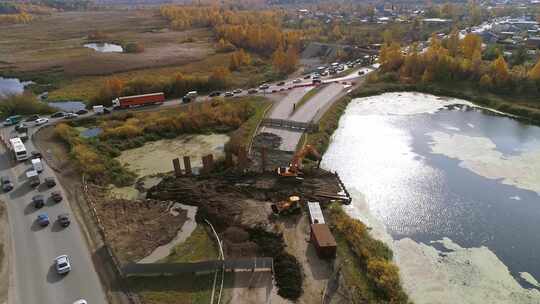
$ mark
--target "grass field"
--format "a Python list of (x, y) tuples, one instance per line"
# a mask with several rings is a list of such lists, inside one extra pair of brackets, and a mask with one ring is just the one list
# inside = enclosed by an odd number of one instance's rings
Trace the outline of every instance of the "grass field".
[(164, 262), (172, 263), (195, 262), (218, 259), (218, 253), (217, 242), (211, 234), (210, 229), (206, 229), (205, 224), (198, 224), (193, 232), (186, 240), (186, 241), (176, 246), (168, 257), (164, 259)]
[[(212, 32), (205, 28), (177, 31), (168, 30), (166, 21), (158, 14), (157, 9), (141, 9), (137, 10), (118, 10), (56, 13), (50, 16), (42, 16), (30, 24), (4, 26), (0, 32), (0, 75), (38, 82), (30, 87), (36, 92), (49, 91), (49, 100), (89, 100), (97, 94), (105, 81), (112, 76), (117, 77), (126, 81), (142, 78), (157, 80), (169, 79), (179, 72), (189, 75), (208, 76), (216, 67), (229, 65), (230, 54), (218, 53), (214, 50), (215, 39)], [(234, 87), (245, 87), (255, 85), (273, 76), (269, 64), (253, 55), (255, 64), (232, 73), (229, 84)], [(119, 53), (102, 53), (83, 47), (89, 41), (88, 36), (96, 30), (106, 35), (104, 41), (120, 44), (132, 42), (142, 43), (145, 52), (135, 54)]]
[[(68, 76), (103, 75), (115, 72), (158, 66), (166, 66), (188, 62), (194, 59), (200, 59), (212, 52), (213, 37), (209, 31), (203, 29), (180, 32), (168, 31), (165, 20), (159, 16), (157, 10), (129, 10), (127, 11), (117, 10), (57, 13), (50, 16), (44, 16), (30, 24), (6, 26), (0, 32), (0, 70), (11, 70), (22, 72), (44, 71), (59, 68)], [(105, 41), (121, 44), (129, 42), (140, 42), (145, 46), (145, 52), (138, 54), (110, 53), (99, 53), (82, 45), (88, 42), (88, 35), (98, 30), (106, 35)], [(186, 42), (187, 38), (192, 38), (195, 42)]]
[(314, 96), (319, 92), (321, 91), (321, 87), (314, 87), (306, 93), (296, 105), (295, 107), (295, 111), (296, 111), (302, 107), (304, 105)]
[[(145, 278), (137, 278), (129, 279), (129, 284), (132, 290), (138, 293), (145, 304), (182, 304), (186, 303), (197, 304), (206, 304), (210, 302), (211, 295), (214, 278), (214, 273), (199, 275), (186, 274), (180, 276)], [(217, 259), (218, 255), (217, 243), (211, 234), (210, 230), (202, 224), (198, 224), (197, 228), (194, 231), (184, 242), (173, 249), (171, 255), (165, 258), (163, 262), (171, 263), (194, 262)], [(232, 284), (232, 275), (226, 275), (224, 288), (229, 289)], [(221, 279), (218, 276), (218, 287)]]

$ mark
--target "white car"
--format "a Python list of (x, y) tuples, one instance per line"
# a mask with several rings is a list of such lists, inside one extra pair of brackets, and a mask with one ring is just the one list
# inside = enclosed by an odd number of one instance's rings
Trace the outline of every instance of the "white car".
[(80, 299), (72, 303), (75, 304), (88, 304), (88, 303), (87, 301), (83, 299)]
[(48, 120), (49, 119), (38, 117), (40, 116), (34, 115), (28, 118), (22, 123), (23, 127), (31, 127), (39, 125), (39, 123), (43, 124), (44, 123), (43, 120), (46, 119), (45, 124)]
[(75, 113), (69, 112), (70, 113), (66, 113), (64, 117), (64, 119), (71, 119), (79, 117), (79, 115)]
[(294, 81), (293, 79), (293, 84), (301, 83), (303, 81), (300, 79), (295, 79)]
[(66, 255), (62, 255), (55, 258), (55, 264), (56, 270), (58, 274), (67, 274), (71, 269), (71, 265), (69, 259), (70, 258)]
[(44, 124), (48, 123), (49, 119), (47, 118), (37, 118), (39, 119), (35, 120), (35, 126), (43, 125)]

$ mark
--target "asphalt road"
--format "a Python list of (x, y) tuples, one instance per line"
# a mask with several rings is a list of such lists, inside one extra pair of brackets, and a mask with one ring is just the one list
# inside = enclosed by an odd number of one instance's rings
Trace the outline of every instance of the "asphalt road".
[[(14, 189), (7, 193), (0, 194), (0, 199), (6, 203), (8, 213), (11, 242), (10, 263), (10, 281), (9, 304), (70, 304), (77, 300), (82, 298), (93, 304), (107, 303), (106, 297), (91, 259), (88, 247), (84, 240), (80, 227), (74, 216), (71, 216), (71, 225), (66, 228), (60, 227), (55, 221), (57, 216), (62, 213), (74, 215), (64, 194), (63, 202), (55, 203), (48, 200), (43, 208), (36, 210), (31, 203), (32, 197), (37, 194), (42, 194), (48, 199), (51, 191), (59, 190), (65, 193), (59, 182), (54, 188), (49, 189), (43, 184), (36, 189), (32, 189), (27, 183), (25, 172), (32, 167), (29, 161), (19, 162), (13, 161), (10, 153), (0, 144), (0, 176), (10, 176), (14, 184)], [(54, 267), (54, 258), (65, 253), (70, 257), (72, 268), (71, 272), (64, 276), (58, 275)], [(52, 222), (49, 226), (42, 228), (36, 223), (37, 215), (46, 212)], [(54, 176), (54, 172), (45, 164), (44, 172), (39, 175), (43, 182), (43, 177)], [(13, 131), (13, 127), (0, 129), (3, 137), (9, 139)], [(29, 152), (35, 149), (29, 139), (24, 143)]]
[[(279, 102), (275, 104), (268, 117), (270, 118), (290, 120), (302, 122), (307, 122), (314, 121), (320, 112), (329, 107), (335, 100), (337, 96), (350, 86), (337, 83), (331, 83), (322, 88), (322, 90), (316, 94), (301, 107), (297, 109), (293, 113), (293, 104), (297, 104), (307, 92), (313, 88), (311, 87), (292, 89), (288, 95)], [(267, 132), (275, 134), (281, 137), (282, 141), (279, 149), (285, 151), (295, 151), (298, 143), (303, 133), (296, 131), (270, 127), (263, 127), (260, 132)]]

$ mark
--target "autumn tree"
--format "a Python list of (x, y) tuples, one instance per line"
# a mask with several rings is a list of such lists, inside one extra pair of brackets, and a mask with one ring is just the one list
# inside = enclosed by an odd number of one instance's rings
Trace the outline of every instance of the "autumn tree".
[(383, 71), (393, 71), (398, 69), (404, 61), (404, 57), (401, 51), (401, 46), (397, 43), (392, 43), (390, 44), (385, 44), (381, 49), (379, 58), (379, 62)]
[(454, 57), (458, 55), (460, 46), (459, 31), (455, 28), (454, 28), (448, 37), (446, 41), (446, 47), (449, 51), (449, 55)]
[(299, 53), (297, 49), (293, 46), (289, 46), (286, 53), (285, 64), (285, 69), (286, 73), (290, 73), (294, 71), (296, 68), (298, 64), (299, 60)]
[(216, 47), (218, 52), (230, 52), (235, 50), (235, 47), (229, 42), (222, 38), (218, 41), (218, 43)]
[(532, 69), (528, 72), (528, 78), (531, 80), (536, 81), (540, 81), (540, 59), (539, 59)]
[(480, 79), (479, 83), (482, 88), (484, 88), (488, 89), (492, 87), (493, 86), (493, 82), (492, 78), (488, 74), (484, 74)]
[(472, 60), (474, 54), (478, 51), (481, 53), (481, 49), (482, 39), (477, 35), (470, 33), (469, 32), (461, 41), (461, 48), (464, 58)]
[(287, 69), (286, 66), (287, 56), (281, 45), (280, 45), (273, 54), (272, 57), (272, 64), (275, 70), (279, 72), (280, 73), (285, 73), (283, 72)]
[(507, 84), (510, 78), (510, 74), (508, 70), (508, 66), (503, 56), (499, 56), (491, 65), (492, 72), (494, 83), (498, 85), (503, 85)]
[(340, 26), (337, 24), (335, 24), (332, 29), (331, 34), (331, 39), (335, 41), (338, 41), (342, 39), (343, 37), (343, 35)]
[(229, 65), (229, 69), (232, 71), (238, 70), (241, 66), (251, 65), (251, 58), (249, 54), (247, 53), (242, 49), (240, 49), (232, 54), (231, 57)]
[(228, 80), (229, 75), (230, 77), (230, 71), (225, 67), (219, 67), (213, 70), (213, 72), (209, 79), (210, 84), (214, 86), (216, 88), (221, 88), (226, 87)]

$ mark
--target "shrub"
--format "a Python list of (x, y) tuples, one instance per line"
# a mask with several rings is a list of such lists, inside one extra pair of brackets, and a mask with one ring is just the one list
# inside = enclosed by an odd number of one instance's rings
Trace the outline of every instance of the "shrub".
[(135, 176), (133, 173), (127, 170), (117, 161), (112, 158), (120, 155), (120, 152), (113, 146), (95, 139), (83, 140), (80, 138), (78, 132), (72, 127), (64, 123), (59, 123), (55, 128), (55, 133), (58, 137), (69, 145), (71, 149), (70, 154), (74, 161), (79, 172), (84, 173), (90, 181), (100, 185), (112, 183), (118, 186), (125, 186), (133, 183)]
[(358, 259), (359, 264), (367, 274), (367, 278), (374, 287), (377, 295), (383, 300), (390, 303), (409, 303), (407, 296), (401, 287), (398, 268), (391, 262), (393, 254), (391, 250), (382, 242), (374, 239), (370, 236), (366, 226), (361, 222), (348, 216), (339, 205), (335, 204), (328, 209), (331, 221), (331, 228), (336, 234), (345, 239), (349, 247)]
[(127, 43), (123, 48), (125, 53), (141, 53), (144, 51), (144, 47), (142, 43), (138, 42), (130, 42), (132, 43)]
[(278, 294), (283, 297), (288, 299), (295, 300), (301, 296), (302, 292), (302, 274), (301, 265), (295, 257), (285, 252), (284, 252), (275, 257), (274, 264), (276, 283), (278, 290)]
[(259, 227), (248, 229), (250, 240), (257, 244), (261, 255), (272, 257), (274, 258), (274, 266), (276, 282), (278, 289), (278, 294), (283, 297), (288, 299), (295, 300), (302, 294), (302, 284), (303, 278), (301, 265), (295, 257), (285, 252), (285, 247), (282, 235), (267, 231)]
[(15, 95), (11, 95), (4, 97), (0, 96), (0, 115), (3, 117), (7, 117), (13, 115), (47, 114), (52, 113), (56, 110), (47, 104), (47, 103), (39, 101), (33, 94), (25, 93), (26, 94)]

